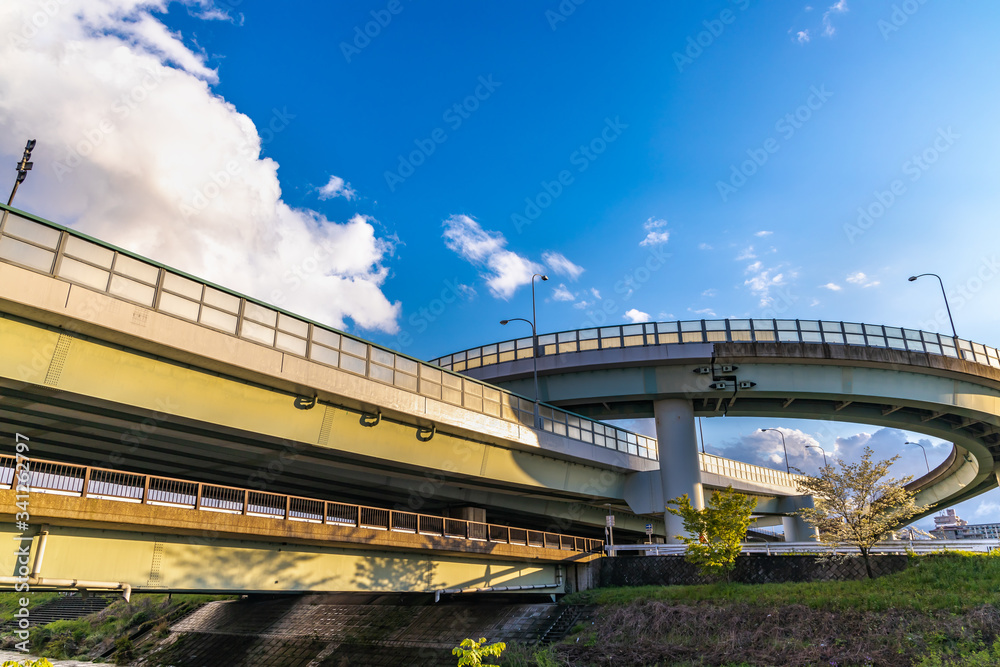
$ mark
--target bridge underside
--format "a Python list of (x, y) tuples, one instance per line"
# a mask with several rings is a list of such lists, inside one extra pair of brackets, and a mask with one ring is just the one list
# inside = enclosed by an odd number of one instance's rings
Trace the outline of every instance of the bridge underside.
[[(230, 593), (279, 592), (428, 592), (471, 589), (525, 587), (525, 592), (556, 594), (565, 592), (565, 565), (463, 557), (451, 554), (377, 551), (216, 537), (210, 535), (182, 536), (153, 532), (132, 532), (82, 527), (51, 526), (34, 590), (49, 588), (45, 581), (56, 582), (53, 589), (69, 589), (69, 581), (117, 583), (130, 585), (132, 591)], [(13, 590), (19, 567), (14, 549), (0, 553), (0, 572), (9, 573), (0, 589)], [(10, 544), (21, 534), (14, 532), (12, 521), (0, 528), (0, 539)], [(35, 558), (40, 537), (31, 542), (31, 559)]]
[[(49, 326), (0, 316), (0, 344), (6, 352), (0, 364), (0, 439), (12, 444), (16, 432), (28, 437), (33, 457), (337, 501), (439, 514), (463, 507), (485, 507), (489, 522), (603, 538), (604, 502), (621, 502), (623, 473), (504, 448), (439, 431), (428, 441), (421, 440), (415, 427), (384, 417), (374, 428), (363, 425), (363, 412), (321, 401), (309, 405), (293, 394), (80, 336), (69, 336)], [(618, 514), (619, 529), (643, 535), (646, 519), (621, 510)]]
[[(972, 437), (957, 430), (969, 425), (969, 418), (939, 410), (899, 406), (880, 400), (875, 401), (774, 397), (747, 392), (736, 397), (705, 397), (694, 401), (694, 415), (700, 417), (762, 417), (835, 421), (903, 429), (922, 433), (960, 445), (979, 444), (983, 434), (992, 435), (997, 430), (988, 423), (975, 422)], [(919, 504), (937, 503), (945, 497), (949, 506), (967, 500), (998, 487), (998, 477), (993, 472), (995, 464), (988, 458), (984, 475), (966, 474), (949, 479), (943, 479), (961, 465), (962, 461), (951, 458), (931, 472), (927, 479), (942, 477), (941, 486), (931, 493), (917, 494)], [(578, 403), (570, 401), (552, 401), (557, 405), (589, 417), (602, 420), (623, 418), (638, 419), (652, 417), (652, 401), (631, 400), (620, 403), (607, 399), (600, 403)], [(991, 455), (1000, 456), (1000, 447), (991, 437), (987, 449)], [(932, 508), (914, 518), (919, 519), (939, 511), (941, 507), (935, 504)], [(771, 498), (764, 507), (776, 506), (777, 499)], [(962, 446), (962, 456), (970, 460), (971, 454)], [(981, 452), (984, 448), (981, 443), (976, 449)]]
[[(1000, 371), (958, 359), (903, 351), (827, 345), (739, 343), (718, 343), (711, 345), (667, 346), (669, 355), (655, 346), (623, 350), (561, 354), (538, 359), (540, 394), (545, 401), (594, 419), (653, 418), (655, 400), (681, 398), (692, 402), (694, 416), (711, 417), (734, 416), (828, 420), (897, 428), (941, 438), (956, 445), (955, 455), (912, 485), (919, 490), (917, 503), (935, 505), (922, 516), (998, 487), (997, 462), (1000, 458)], [(530, 364), (526, 360), (481, 367), (466, 373), (515, 391), (526, 390), (530, 381)], [(699, 368), (720, 368), (725, 363), (731, 368), (727, 390), (712, 389), (713, 373), (694, 373)], [(749, 381), (750, 385), (737, 391), (737, 381)]]

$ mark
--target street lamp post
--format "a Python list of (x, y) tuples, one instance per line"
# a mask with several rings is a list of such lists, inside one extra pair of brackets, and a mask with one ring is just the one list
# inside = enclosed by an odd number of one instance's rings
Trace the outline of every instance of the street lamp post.
[(828, 464), (825, 449), (817, 445), (807, 444), (805, 444), (805, 447), (810, 447), (820, 449), (823, 454), (824, 460), (824, 469)]
[(512, 321), (522, 321), (527, 323), (531, 326), (532, 334), (532, 350), (533, 372), (534, 394), (534, 422), (535, 428), (539, 428), (539, 393), (537, 367), (538, 345), (536, 326), (535, 291), (534, 286), (536, 277), (544, 281), (548, 281), (548, 276), (541, 274), (533, 274), (531, 283), (532, 287), (532, 318), (530, 321), (523, 318), (512, 318), (501, 320), (500, 324), (505, 325)]
[(924, 455), (925, 460), (925, 464), (928, 473), (930, 472), (928, 458), (927, 460), (926, 449), (921, 443), (907, 441), (903, 444), (911, 445), (915, 445), (921, 447)]
[(612, 507), (610, 503), (605, 503), (605, 505), (608, 509), (608, 514), (606, 518), (606, 536), (607, 536), (610, 548), (610, 555), (613, 556), (615, 555), (614, 549), (613, 530), (615, 523), (614, 516), (612, 513)]
[[(917, 280), (918, 278), (926, 276), (933, 276), (937, 278), (939, 282), (946, 307), (946, 308), (953, 333), (953, 338), (957, 339), (957, 335), (945, 289), (943, 283), (943, 281), (939, 275), (932, 273), (925, 273), (912, 276), (908, 278), (908, 281), (912, 282)], [(956, 342), (956, 348), (957, 346), (957, 341)]]
[(11, 205), (19, 186), (25, 179), (28, 171), (32, 169), (33, 164), (30, 160), (32, 152), (36, 144), (36, 140), (27, 140), (22, 159), (16, 166), (18, 174), (8, 201), (8, 206)]
[(786, 472), (790, 475), (790, 468), (788, 460), (787, 449), (784, 436), (780, 430), (772, 428), (761, 428), (760, 430), (761, 432), (770, 431), (778, 432), (782, 442), (784, 453), (786, 465)]

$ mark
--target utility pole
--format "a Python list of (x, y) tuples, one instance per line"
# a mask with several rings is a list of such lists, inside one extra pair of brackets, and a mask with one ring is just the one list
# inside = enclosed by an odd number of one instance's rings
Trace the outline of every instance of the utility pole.
[(17, 178), (7, 204), (10, 206), (13, 200), (19, 186), (25, 179), (28, 171), (32, 169), (33, 164), (30, 160), (32, 152), (36, 144), (36, 140), (32, 139), (27, 141), (22, 160), (17, 164), (16, 168), (18, 172)]

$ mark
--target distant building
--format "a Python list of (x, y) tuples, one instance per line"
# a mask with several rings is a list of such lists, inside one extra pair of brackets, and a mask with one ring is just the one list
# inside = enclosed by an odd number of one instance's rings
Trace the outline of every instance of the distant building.
[(931, 533), (938, 537), (944, 537), (945, 530), (952, 530), (967, 525), (967, 522), (961, 519), (957, 514), (954, 509), (948, 509), (934, 517), (935, 528)]
[[(992, 523), (988, 524), (975, 524), (958, 527), (953, 531), (955, 537), (949, 537), (949, 539), (996, 539), (1000, 538), (1000, 523)], [(946, 529), (945, 534), (953, 532)]]
[(970, 524), (958, 517), (954, 509), (948, 509), (934, 518), (936, 528), (931, 533), (937, 537), (947, 539), (1000, 539), (1000, 523), (978, 524)]

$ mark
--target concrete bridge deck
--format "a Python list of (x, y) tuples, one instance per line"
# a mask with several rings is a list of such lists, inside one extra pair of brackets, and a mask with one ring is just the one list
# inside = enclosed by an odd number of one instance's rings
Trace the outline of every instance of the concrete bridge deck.
[[(604, 524), (604, 502), (618, 505), (618, 528), (642, 533), (648, 519), (631, 513), (623, 502), (628, 475), (657, 469), (656, 440), (549, 406), (542, 406), (541, 428), (534, 428), (534, 403), (521, 396), (402, 355), (197, 279), (19, 211), (4, 208), (0, 248), (0, 341), (9, 352), (0, 361), (0, 418), (32, 438), (34, 455), (75, 463), (113, 466), (131, 470), (292, 494), (437, 511), (464, 506), (485, 507), (498, 522), (587, 527), (596, 537)], [(737, 465), (716, 467), (721, 477), (761, 497), (795, 493), (794, 480), (783, 473)]]
[[(15, 574), (0, 577), (0, 589), (28, 585), (31, 589), (106, 588), (123, 590), (250, 592), (273, 591), (358, 591), (433, 592), (477, 589), (522, 590), (551, 594), (565, 592), (564, 575), (577, 576), (576, 567), (599, 557), (602, 541), (460, 519), (339, 503), (47, 461), (1, 457), (0, 466), (0, 509), (0, 530), (23, 549), (0, 553), (0, 571)], [(21, 522), (29, 515), (30, 526)]]
[[(768, 319), (651, 323), (562, 332), (539, 337), (538, 373), (541, 399), (593, 418), (653, 417), (657, 403), (669, 401), (687, 403), (691, 416), (742, 416), (818, 419), (887, 426), (925, 434), (953, 442), (956, 448), (939, 467), (912, 483), (919, 503), (944, 507), (996, 487), (1000, 452), (1000, 357), (996, 348), (932, 333), (887, 326), (844, 322)], [(438, 364), (516, 391), (529, 388), (533, 367), (529, 338), (492, 344), (439, 358)], [(639, 473), (632, 485), (651, 474)]]

